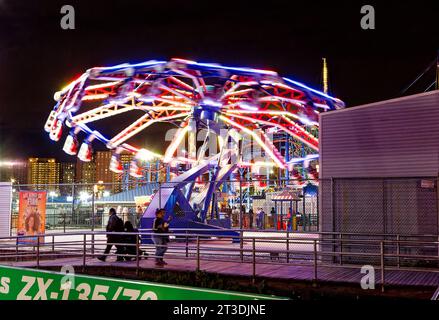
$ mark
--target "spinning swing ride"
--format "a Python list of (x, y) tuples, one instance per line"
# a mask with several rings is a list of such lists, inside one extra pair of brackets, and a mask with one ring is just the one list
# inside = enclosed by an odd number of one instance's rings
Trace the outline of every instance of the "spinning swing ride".
[[(164, 166), (173, 167), (183, 164), (187, 170), (162, 185), (145, 212), (142, 221), (142, 228), (150, 227), (156, 209), (164, 207), (168, 215), (175, 215), (177, 205), (180, 213), (172, 223), (173, 227), (189, 228), (206, 227), (205, 220), (215, 191), (240, 167), (250, 171), (256, 167), (276, 167), (286, 173), (296, 187), (303, 187), (306, 179), (317, 179), (316, 161), (318, 157), (318, 113), (345, 107), (342, 101), (293, 80), (279, 76), (276, 72), (248, 68), (230, 67), (209, 63), (201, 63), (180, 59), (173, 59), (169, 61), (148, 61), (143, 63), (91, 68), (55, 95), (56, 104), (44, 127), (53, 141), (61, 140), (64, 125), (71, 128), (66, 138), (63, 149), (69, 155), (77, 155), (81, 161), (92, 161), (92, 143), (97, 140), (113, 151), (110, 166), (111, 171), (118, 173), (124, 171), (119, 157), (123, 151), (136, 155), (130, 164), (129, 174), (137, 179), (143, 176), (141, 161), (158, 160)], [(149, 149), (136, 147), (129, 141), (149, 127), (160, 122), (170, 123), (176, 126), (177, 130), (163, 155)], [(117, 117), (132, 111), (141, 111), (141, 116), (111, 138), (94, 127), (100, 120), (111, 118), (117, 121)], [(249, 137), (254, 145), (258, 146), (268, 161), (246, 160), (243, 136)], [(219, 150), (214, 154), (207, 154), (211, 137), (210, 132), (217, 135)], [(207, 131), (204, 141), (197, 154), (196, 134), (201, 130)], [(195, 191), (195, 182), (203, 179), (208, 172), (209, 176), (202, 191)], [(281, 141), (288, 141), (288, 148), (279, 148), (279, 144), (270, 137), (274, 135), (283, 137)], [(183, 154), (177, 151), (187, 137), (189, 150)], [(78, 136), (81, 132), (87, 136), (79, 147)], [(220, 130), (225, 130), (226, 134), (221, 135)], [(93, 106), (87, 108), (91, 101)]]

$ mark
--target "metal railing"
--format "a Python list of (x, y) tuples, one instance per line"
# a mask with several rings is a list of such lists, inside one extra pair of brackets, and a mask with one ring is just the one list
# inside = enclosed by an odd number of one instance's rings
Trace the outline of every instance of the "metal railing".
[[(212, 230), (189, 229), (166, 234), (172, 239), (167, 246), (166, 258), (196, 262), (195, 271), (202, 271), (202, 262), (209, 261), (232, 262), (251, 265), (250, 275), (255, 280), (258, 275), (258, 265), (308, 266), (312, 271), (312, 279), (315, 284), (319, 279), (319, 269), (324, 267), (337, 268), (359, 268), (365, 261), (380, 270), (380, 283), (383, 290), (386, 283), (386, 273), (395, 270), (439, 273), (439, 238), (434, 235), (406, 235), (335, 233), (309, 233), (308, 237), (288, 232), (269, 233), (265, 232), (249, 232), (243, 229), (237, 236), (217, 236), (205, 233)], [(63, 264), (62, 258), (77, 258), (76, 263), (82, 266), (84, 272), (88, 266), (96, 266), (89, 260), (103, 255), (102, 251), (107, 244), (106, 236), (110, 234), (120, 238), (111, 244), (126, 248), (135, 248), (134, 250), (119, 252), (117, 257), (135, 262), (136, 274), (141, 271), (141, 258), (157, 258), (154, 253), (156, 245), (138, 242), (126, 242), (123, 237), (132, 236), (145, 239), (155, 235), (149, 230), (141, 230), (138, 232), (124, 233), (91, 231), (84, 232), (58, 233), (36, 236), (14, 236), (0, 238), (0, 264), (13, 264), (26, 261), (25, 266), (40, 268), (43, 261), (58, 261)], [(117, 256), (114, 252), (107, 256)]]

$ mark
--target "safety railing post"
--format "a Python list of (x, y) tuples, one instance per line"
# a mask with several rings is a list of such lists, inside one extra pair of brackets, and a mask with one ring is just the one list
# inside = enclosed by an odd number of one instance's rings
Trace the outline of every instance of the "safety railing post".
[(159, 182), (159, 189), (158, 191), (159, 195), (158, 193), (159, 197), (159, 208), (162, 208), (161, 199), (161, 182)]
[(339, 241), (340, 249), (339, 260), (340, 258), (339, 264), (342, 265), (343, 263), (343, 237), (342, 233), (339, 233)]
[(93, 258), (94, 255), (95, 241), (95, 237), (94, 230), (91, 237), (92, 244), (91, 242), (91, 252)]
[(52, 252), (55, 252), (55, 237), (53, 234), (52, 239)]
[(87, 242), (86, 235), (85, 233), (83, 236), (83, 265), (82, 267), (84, 273), (86, 266), (86, 246)]
[(384, 248), (384, 241), (381, 241), (380, 244), (380, 256), (381, 274), (381, 291), (384, 292), (385, 282), (385, 265)]
[(189, 244), (188, 233), (186, 229), (186, 241), (185, 254), (186, 258), (188, 258), (189, 252)]
[(317, 255), (317, 240), (313, 240), (313, 247), (314, 265), (314, 283), (315, 285), (318, 280), (318, 272)]
[(289, 263), (289, 259), (290, 255), (289, 253), (290, 249), (289, 242), (289, 232), (287, 232), (287, 239), (286, 244), (287, 256), (286, 260), (287, 258), (287, 263)]
[(19, 240), (18, 236), (16, 239), (16, 243), (15, 247), (16, 245), (16, 251), (15, 249), (16, 254), (15, 261), (18, 262), (19, 249), (19, 245), (18, 242), (19, 244), (18, 238)]
[(253, 238), (252, 245), (252, 257), (253, 271), (252, 269), (253, 274), (253, 278), (252, 280), (254, 284), (256, 280), (256, 240), (257, 239)]
[(401, 254), (400, 247), (400, 236), (398, 233), (397, 238), (397, 267), (400, 268), (400, 252)]
[(244, 259), (243, 248), (243, 231), (241, 228), (240, 233), (240, 255), (241, 263)]
[(136, 273), (137, 277), (139, 275), (140, 261), (140, 243), (138, 237), (136, 237)]
[(37, 269), (39, 269), (40, 265), (40, 236), (37, 236), (37, 249), (36, 247), (37, 253)]
[(199, 271), (200, 271), (200, 239), (198, 235), (197, 238), (197, 266), (196, 270)]

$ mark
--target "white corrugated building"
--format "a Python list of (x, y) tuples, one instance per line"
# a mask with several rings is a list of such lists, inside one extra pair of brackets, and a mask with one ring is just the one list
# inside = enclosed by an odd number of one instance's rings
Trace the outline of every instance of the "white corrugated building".
[(406, 234), (438, 234), (439, 219), (438, 214), (437, 180), (439, 169), (439, 90), (426, 93), (379, 102), (321, 114), (320, 121), (320, 185), (321, 231)]

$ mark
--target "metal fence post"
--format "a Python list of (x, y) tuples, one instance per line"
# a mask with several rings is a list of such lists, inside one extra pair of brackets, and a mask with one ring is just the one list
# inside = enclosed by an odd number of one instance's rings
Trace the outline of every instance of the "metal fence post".
[(240, 233), (240, 256), (241, 262), (242, 262), (244, 258), (243, 251), (243, 232), (241, 228)]
[(52, 239), (52, 252), (55, 252), (55, 237), (53, 234)]
[[(97, 192), (97, 187), (96, 185), (93, 186), (92, 195), (92, 204), (91, 221), (91, 231), (94, 232), (95, 226), (95, 188)], [(96, 188), (94, 187), (96, 186)]]
[(40, 236), (38, 236), (37, 239), (37, 269), (39, 269), (40, 265)]
[(397, 238), (397, 267), (400, 268), (400, 251), (401, 253), (400, 248), (400, 236), (398, 233)]
[(195, 270), (200, 271), (200, 240), (198, 235), (197, 238), (197, 269)]
[(139, 255), (140, 253), (140, 245), (138, 237), (136, 237), (136, 273), (137, 277), (139, 275), (140, 259)]
[(84, 234), (83, 241), (83, 264), (82, 268), (84, 272), (85, 271), (86, 263), (86, 240), (87, 242), (86, 238), (86, 234)]
[(313, 240), (314, 259), (314, 282), (316, 283), (318, 279), (318, 275), (317, 256), (317, 240)]
[(240, 173), (239, 187), (240, 197), (240, 207), (239, 224), (239, 229), (242, 230), (243, 228), (243, 209), (242, 186), (242, 173)]
[(161, 182), (159, 182), (159, 188), (158, 192), (159, 198), (159, 208), (162, 208), (161, 199)]
[(189, 242), (187, 233), (188, 233), (186, 229), (186, 245), (185, 252), (186, 258), (188, 258), (189, 248)]
[(307, 216), (306, 211), (306, 207), (305, 203), (306, 199), (305, 193), (306, 192), (302, 191), (303, 192), (302, 203), (302, 209), (304, 220), (303, 231), (305, 232), (310, 230), (310, 220), (309, 222)]
[[(334, 188), (335, 182), (333, 177), (331, 177), (331, 212), (332, 228), (331, 228), (333, 232), (336, 232), (336, 226), (335, 207), (335, 199), (334, 201), (335, 195)], [(336, 263), (336, 256), (335, 251), (336, 253), (337, 244), (335, 240), (336, 235), (334, 233), (331, 237), (333, 241), (332, 246), (332, 252), (334, 252), (334, 256), (332, 258), (334, 263)]]
[(287, 263), (289, 263), (289, 256), (290, 256), (289, 252), (290, 248), (289, 243), (289, 233), (288, 230), (286, 235), (287, 237), (286, 245), (287, 255)]
[(340, 258), (339, 264), (342, 265), (343, 263), (343, 237), (342, 233), (339, 233), (339, 238), (340, 242), (339, 240), (340, 249), (339, 260)]
[(94, 231), (91, 237), (91, 241), (92, 241), (91, 246), (91, 250), (92, 258), (94, 254), (95, 242), (95, 236)]
[(253, 239), (252, 253), (253, 259), (253, 283), (255, 283), (256, 277), (256, 240), (254, 237)]
[[(316, 199), (316, 231), (319, 232), (320, 230), (320, 222), (319, 218), (320, 212), (319, 213), (320, 208), (319, 199), (319, 192), (317, 192)], [(319, 184), (322, 185), (323, 185), (323, 183)]]
[(384, 250), (384, 243), (382, 240), (380, 243), (380, 252), (381, 276), (381, 291), (384, 292), (385, 280), (385, 267)]
[[(70, 221), (72, 221), (74, 217), (75, 211), (74, 205), (75, 201), (75, 189), (76, 187), (74, 183), (72, 183), (72, 192), (71, 196), (72, 196), (71, 214), (72, 216)], [(66, 211), (62, 211), (64, 212), (63, 227), (63, 231), (65, 234), (66, 230)]]
[(16, 254), (15, 261), (18, 262), (19, 247), (18, 242), (18, 238), (16, 238)]

